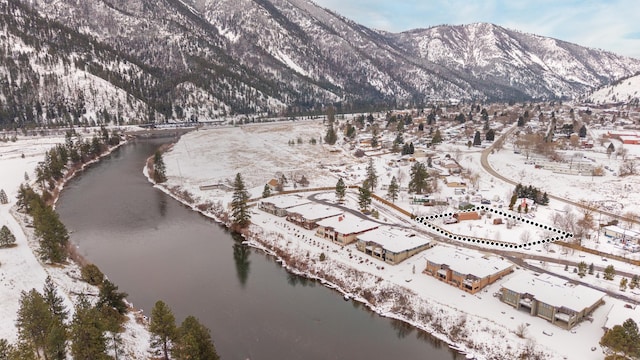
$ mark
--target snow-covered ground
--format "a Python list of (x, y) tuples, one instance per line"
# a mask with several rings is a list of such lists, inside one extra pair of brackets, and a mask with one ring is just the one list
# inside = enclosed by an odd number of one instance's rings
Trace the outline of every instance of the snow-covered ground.
[[(29, 222), (24, 215), (16, 212), (14, 208), (17, 191), (20, 184), (25, 182), (25, 173), (31, 183), (35, 177), (34, 170), (37, 164), (44, 159), (44, 153), (55, 145), (64, 142), (64, 137), (26, 137), (18, 136), (17, 142), (0, 142), (0, 188), (6, 192), (10, 202), (0, 206), (0, 226), (6, 225), (16, 237), (16, 247), (0, 249), (0, 338), (7, 339), (11, 344), (17, 340), (17, 331), (15, 325), (21, 292), (34, 289), (42, 291), (46, 277), (51, 276), (70, 313), (73, 314), (73, 303), (77, 294), (83, 293), (98, 294), (98, 289), (80, 280), (80, 269), (74, 262), (64, 266), (52, 266), (41, 263), (33, 252), (38, 245), (32, 228), (24, 226)], [(124, 352), (129, 359), (147, 359), (150, 336), (145, 325), (135, 320), (134, 314), (129, 314), (130, 320), (125, 323), (125, 331), (122, 335)]]
[[(253, 213), (250, 243), (281, 258), (291, 270), (327, 280), (331, 284), (367, 303), (376, 311), (384, 315), (400, 318), (453, 343), (479, 358), (508, 358), (532, 342), (555, 359), (602, 359), (602, 353), (598, 343), (610, 304), (624, 305), (623, 301), (605, 296), (606, 305), (598, 308), (593, 315), (593, 322), (583, 322), (570, 331), (563, 330), (542, 319), (515, 310), (492, 296), (499, 291), (501, 280), (475, 295), (465, 293), (422, 273), (426, 265), (425, 251), (395, 266), (381, 262), (358, 251), (354, 245), (342, 247), (321, 239), (312, 231), (303, 230), (279, 218), (256, 209)], [(334, 146), (308, 144), (308, 138), (324, 136), (324, 128), (321, 123), (306, 122), (240, 127), (194, 132), (185, 135), (164, 157), (169, 181), (162, 187), (189, 190), (195, 205), (220, 202), (225, 209), (231, 197), (231, 192), (220, 190), (200, 190), (199, 186), (228, 181), (240, 172), (253, 197), (260, 197), (265, 184), (279, 171), (287, 175), (302, 172), (311, 182), (311, 187), (333, 187), (341, 176), (347, 184), (361, 184), (369, 158), (356, 158), (347, 143)], [(438, 158), (450, 153), (464, 167), (479, 175), (478, 185), (464, 196), (440, 183), (436, 198), (449, 198), (454, 203), (468, 200), (467, 195), (493, 200), (491, 206), (506, 206), (513, 187), (486, 174), (480, 164), (480, 148), (443, 144), (438, 146)], [(396, 162), (399, 156), (394, 154), (379, 154), (372, 157), (379, 177), (378, 195), (384, 196), (387, 192), (381, 189), (395, 175), (403, 189), (408, 185), (411, 163)], [(480, 220), (468, 228), (470, 223), (455, 224), (451, 229), (480, 237), (515, 238), (518, 243), (523, 231), (531, 231), (531, 237), (547, 235), (521, 224), (506, 232), (504, 225), (494, 225)], [(612, 264), (592, 255), (563, 251), (557, 244), (545, 248), (538, 246), (521, 252), (576, 262), (583, 261), (600, 266)], [(576, 188), (573, 178), (561, 185), (556, 175), (539, 176), (530, 182), (541, 188), (550, 188), (579, 201), (584, 193)], [(521, 156), (504, 150), (491, 156), (491, 164), (506, 176), (521, 177), (522, 166), (510, 168), (514, 161), (524, 161)], [(403, 191), (395, 204), (417, 215), (439, 214), (453, 209), (441, 206), (428, 207), (412, 204), (412, 196)], [(373, 207), (380, 212), (379, 221), (414, 228), (418, 226), (391, 209), (375, 201)], [(549, 207), (538, 207), (533, 221), (550, 224), (551, 214), (562, 205), (552, 202)], [(347, 197), (346, 206), (357, 210), (356, 193), (352, 190)], [(521, 324), (527, 324), (527, 336), (523, 339), (517, 337), (514, 330)], [(616, 269), (637, 272), (637, 268), (627, 264), (615, 262)], [(334, 200), (334, 195), (331, 190), (318, 193), (317, 199)], [(289, 140), (303, 139), (303, 144), (288, 145)], [(319, 261), (321, 252), (326, 255), (327, 261)], [(553, 264), (541, 264), (553, 272)], [(594, 191), (608, 183), (602, 180)], [(609, 283), (597, 283), (608, 289)], [(591, 280), (595, 276), (589, 275), (584, 280)]]

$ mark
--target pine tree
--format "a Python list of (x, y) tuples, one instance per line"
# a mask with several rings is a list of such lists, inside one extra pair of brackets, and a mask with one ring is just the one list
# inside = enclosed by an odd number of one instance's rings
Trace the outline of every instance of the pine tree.
[(368, 184), (365, 182), (362, 187), (359, 187), (359, 195), (358, 202), (361, 210), (366, 212), (368, 208), (371, 203), (371, 192), (370, 192)]
[(432, 144), (438, 144), (442, 142), (442, 140), (443, 140), (439, 129), (436, 129), (436, 130), (432, 137)]
[(620, 357), (616, 356), (615, 358), (636, 358), (640, 357), (640, 337), (637, 325), (633, 319), (628, 319), (621, 325), (616, 325), (605, 333), (600, 340), (600, 345), (609, 349), (609, 351), (616, 355), (624, 354), (624, 357)]
[(615, 270), (613, 265), (609, 265), (605, 268), (603, 278), (607, 280), (613, 280), (613, 279), (615, 275)]
[(399, 186), (398, 184), (395, 176), (393, 176), (391, 180), (390, 184), (388, 188), (388, 194), (389, 200), (390, 198), (393, 203), (398, 198)]
[(430, 188), (428, 180), (429, 175), (424, 164), (420, 162), (415, 162), (410, 171), (410, 181), (408, 185), (409, 191), (417, 194), (421, 194), (424, 192), (430, 192)]
[(367, 167), (366, 170), (366, 178), (365, 180), (370, 187), (370, 190), (373, 192), (377, 185), (378, 178), (376, 172), (373, 160), (373, 158), (369, 158), (369, 162)]
[(48, 205), (34, 204), (32, 210), (35, 234), (39, 239), (40, 248), (37, 250), (42, 260), (54, 263), (60, 263), (66, 260), (67, 254), (66, 247), (69, 241), (69, 236), (66, 228), (59, 218), (58, 214)]
[(171, 349), (171, 345), (176, 339), (178, 334), (178, 330), (175, 322), (175, 318), (170, 308), (162, 301), (157, 301), (152, 309), (151, 318), (149, 329), (152, 335), (151, 343), (151, 347), (155, 349), (159, 348), (165, 360), (169, 359), (168, 355)]
[(586, 275), (587, 265), (587, 264), (583, 261), (578, 264), (578, 274), (581, 278), (585, 276)]
[(99, 298), (97, 303), (97, 307), (99, 308), (104, 306), (113, 308), (118, 311), (119, 314), (123, 315), (127, 313), (128, 309), (125, 299), (128, 295), (127, 293), (118, 291), (118, 286), (114, 284), (106, 278), (100, 287)]
[(583, 126), (579, 129), (579, 133), (578, 133), (580, 138), (585, 138), (587, 134), (587, 130), (586, 125), (581, 125)]
[(271, 190), (269, 185), (267, 184), (265, 184), (262, 194), (263, 199), (264, 198), (267, 198), (271, 196)]
[(639, 280), (640, 280), (638, 275), (633, 275), (633, 276), (630, 282), (629, 286), (632, 290), (639, 286)]
[(334, 145), (337, 141), (338, 138), (334, 128), (333, 129), (333, 125), (329, 125), (327, 129), (327, 131), (324, 138), (325, 143), (329, 144), (330, 145)]
[(486, 135), (485, 136), (487, 141), (494, 141), (495, 137), (495, 131), (493, 129), (489, 129), (486, 133)]
[(0, 189), (0, 204), (8, 204), (9, 201), (6, 192), (3, 190), (5, 189)]
[(343, 202), (346, 194), (346, 187), (344, 182), (342, 178), (340, 178), (337, 183), (336, 186), (335, 190), (336, 196), (339, 202)]
[(591, 262), (588, 268), (588, 273), (589, 275), (593, 275), (594, 273), (594, 264), (592, 263)]
[(476, 131), (473, 142), (474, 147), (475, 146), (480, 146), (482, 142), (480, 132), (478, 131)]
[(237, 173), (234, 183), (234, 189), (233, 198), (231, 203), (233, 222), (233, 224), (241, 228), (244, 228), (250, 224), (250, 218), (251, 216), (248, 207), (249, 193), (245, 190), (245, 186), (240, 173)]
[(40, 354), (46, 352), (47, 339), (49, 326), (53, 317), (46, 302), (40, 293), (34, 289), (27, 292), (21, 292), (20, 305), (16, 322), (18, 330), (18, 336), (20, 340), (28, 344), (29, 348), (40, 357)]
[(71, 328), (71, 353), (74, 359), (79, 360), (91, 359), (102, 360), (108, 359), (106, 354), (107, 342), (104, 334), (105, 328), (100, 311), (89, 303), (86, 298), (80, 297), (76, 306)]
[(162, 183), (167, 181), (165, 164), (163, 160), (162, 154), (159, 150), (155, 152), (154, 157), (154, 167), (153, 176), (154, 182), (158, 183)]
[(45, 285), (43, 291), (43, 296), (46, 302), (49, 307), (51, 313), (63, 323), (68, 318), (68, 312), (64, 304), (64, 301), (62, 297), (58, 295), (57, 290), (54, 283), (50, 276), (45, 279)]
[(0, 247), (8, 247), (13, 245), (16, 241), (14, 234), (12, 233), (6, 225), (3, 225), (0, 229)]
[(177, 360), (197, 359), (200, 360), (220, 360), (211, 338), (210, 330), (203, 325), (193, 316), (188, 316), (182, 323), (178, 331), (178, 338), (172, 352)]

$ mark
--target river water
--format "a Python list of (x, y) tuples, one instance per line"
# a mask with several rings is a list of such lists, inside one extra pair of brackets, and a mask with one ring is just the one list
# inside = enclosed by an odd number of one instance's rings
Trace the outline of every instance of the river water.
[(120, 148), (84, 173), (69, 181), (57, 204), (57, 211), (71, 233), (71, 239), (79, 248), (79, 252), (96, 265), (122, 290), (129, 294), (128, 299), (148, 315), (155, 302), (161, 299), (171, 307), (179, 324), (187, 315), (194, 315), (210, 329), (218, 352), (224, 360), (235, 359), (418, 359), (439, 360), (464, 358), (436, 339), (401, 322), (381, 317), (367, 310), (356, 302), (344, 301), (338, 293), (310, 280), (287, 273), (269, 256), (243, 245), (222, 227), (187, 208), (150, 185), (141, 172), (145, 161), (166, 139), (134, 140)]

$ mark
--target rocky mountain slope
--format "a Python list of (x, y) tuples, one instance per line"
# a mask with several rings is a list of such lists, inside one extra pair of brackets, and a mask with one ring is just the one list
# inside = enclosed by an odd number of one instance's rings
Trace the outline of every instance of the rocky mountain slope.
[(637, 106), (640, 105), (640, 74), (620, 79), (612, 84), (600, 88), (585, 96), (585, 101), (597, 104), (604, 104), (625, 103)]
[(393, 34), (372, 30), (305, 0), (0, 0), (0, 19), (4, 26), (4, 51), (0, 57), (0, 93), (2, 122), (92, 121), (131, 120), (207, 120), (233, 114), (255, 115), (320, 110), (324, 104), (333, 103), (347, 110), (384, 106), (422, 105), (433, 99), (515, 100), (538, 98), (572, 97), (640, 71), (640, 61), (548, 38), (518, 32), (489, 24), (442, 26)]

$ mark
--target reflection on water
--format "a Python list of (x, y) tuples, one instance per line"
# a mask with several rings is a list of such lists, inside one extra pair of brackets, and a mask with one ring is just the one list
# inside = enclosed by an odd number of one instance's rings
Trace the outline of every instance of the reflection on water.
[(231, 236), (234, 241), (233, 248), (233, 256), (235, 264), (238, 280), (242, 287), (245, 287), (250, 271), (250, 264), (249, 257), (251, 253), (249, 246), (243, 243), (244, 240), (241, 235), (231, 232)]

